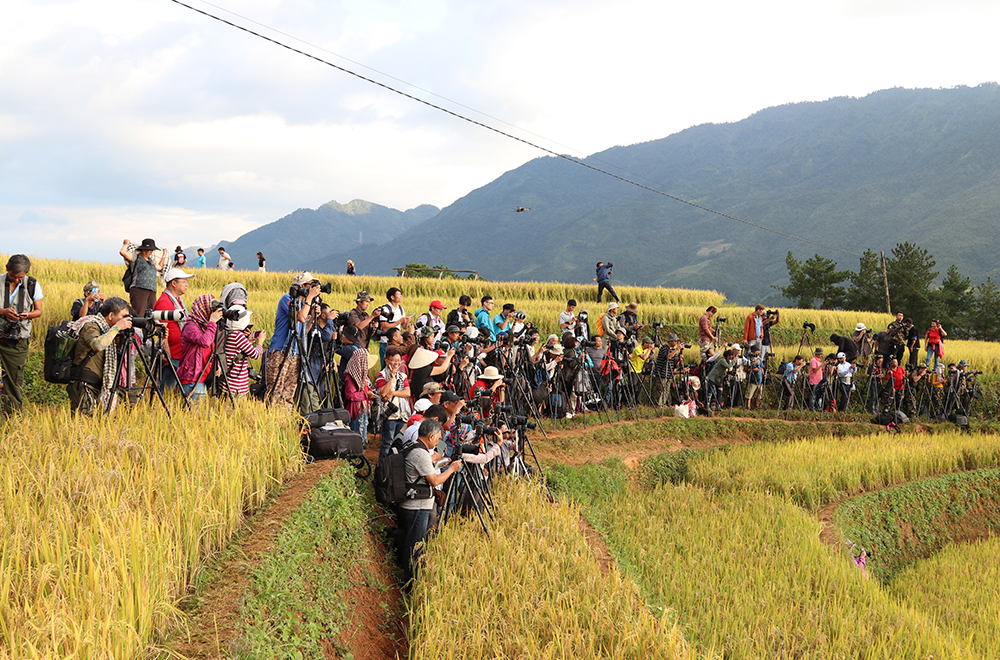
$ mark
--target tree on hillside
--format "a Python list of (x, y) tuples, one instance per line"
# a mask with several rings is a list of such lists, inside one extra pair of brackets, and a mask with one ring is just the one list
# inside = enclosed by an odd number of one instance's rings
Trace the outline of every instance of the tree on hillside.
[(879, 260), (879, 255), (871, 250), (866, 250), (861, 257), (858, 271), (850, 274), (848, 279), (850, 284), (846, 292), (846, 300), (845, 307), (851, 310), (885, 312), (885, 298), (883, 278)]
[(951, 265), (948, 270), (940, 288), (936, 293), (937, 305), (939, 311), (938, 316), (953, 339), (961, 335), (971, 335), (972, 325), (971, 319), (976, 301), (976, 290), (972, 287), (970, 278), (963, 278), (955, 265)]
[(907, 317), (913, 319), (918, 328), (928, 326), (931, 319), (940, 316), (936, 312), (937, 306), (934, 302), (931, 284), (939, 273), (933, 270), (937, 263), (927, 249), (905, 242), (893, 248), (892, 255), (885, 260), (893, 313), (901, 312)]
[(801, 263), (789, 251), (786, 257), (786, 265), (789, 275), (789, 285), (785, 287), (772, 287), (781, 291), (786, 298), (797, 301), (797, 307), (806, 309), (813, 308), (814, 298), (820, 301), (820, 309), (829, 309), (842, 306), (845, 301), (845, 291), (840, 285), (852, 274), (848, 271), (836, 271), (836, 262), (824, 258), (817, 254)]
[(971, 317), (974, 336), (985, 341), (994, 341), (1000, 339), (1000, 291), (989, 276), (986, 281), (978, 286), (975, 295), (975, 307)]

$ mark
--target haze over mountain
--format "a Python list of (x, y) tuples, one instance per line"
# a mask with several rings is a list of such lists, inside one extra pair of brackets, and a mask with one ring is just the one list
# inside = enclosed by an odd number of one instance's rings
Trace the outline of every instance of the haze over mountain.
[[(218, 264), (217, 247), (223, 245), (239, 269), (253, 270), (257, 268), (256, 252), (261, 251), (266, 257), (268, 270), (300, 270), (303, 264), (363, 244), (375, 246), (385, 242), (439, 213), (439, 208), (429, 205), (422, 205), (406, 211), (400, 211), (363, 200), (356, 199), (346, 204), (331, 201), (314, 210), (301, 208), (278, 220), (253, 230), (230, 242), (223, 241), (206, 249), (209, 266)], [(190, 259), (195, 253), (194, 249), (187, 249)], [(343, 263), (336, 270), (343, 270)]]
[[(703, 124), (655, 141), (613, 148), (587, 158), (585, 162), (704, 206), (781, 231), (856, 253), (890, 248), (906, 240), (930, 249), (942, 271), (953, 262), (976, 282), (1000, 275), (1000, 238), (995, 230), (1000, 200), (1000, 87), (990, 82), (974, 88), (885, 90), (860, 98), (840, 98), (768, 108), (734, 124)], [(717, 216), (552, 156), (531, 161), (474, 191), (383, 245), (328, 251), (305, 265), (310, 269), (339, 272), (346, 258), (354, 258), (360, 273), (391, 274), (391, 268), (415, 261), (477, 271), (489, 279), (521, 280), (591, 281), (598, 260), (614, 262), (616, 282), (717, 289), (736, 302), (750, 302), (774, 294), (771, 285), (787, 282), (784, 256), (790, 249), (801, 259), (817, 252), (855, 270), (858, 258), (798, 241)], [(530, 207), (529, 213), (511, 213), (516, 206)]]

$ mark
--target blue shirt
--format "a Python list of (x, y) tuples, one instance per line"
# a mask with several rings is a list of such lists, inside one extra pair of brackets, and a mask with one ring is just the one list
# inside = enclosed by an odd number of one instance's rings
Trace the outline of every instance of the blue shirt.
[(205, 268), (207, 262), (206, 258), (203, 254), (198, 256), (196, 261), (197, 267), (198, 268)]
[[(286, 292), (278, 301), (275, 319), (275, 328), (271, 338), (269, 349), (273, 351), (279, 351), (283, 349), (287, 341), (290, 327), (289, 317), (291, 308), (291, 296)], [(297, 353), (297, 345), (293, 345), (293, 351)]]
[(484, 308), (478, 308), (475, 313), (476, 327), (482, 332), (489, 333), (491, 343), (496, 341), (496, 333), (488, 311)]
[(609, 271), (612, 269), (606, 264), (597, 268), (596, 274), (598, 283), (606, 282), (610, 282), (610, 276)]

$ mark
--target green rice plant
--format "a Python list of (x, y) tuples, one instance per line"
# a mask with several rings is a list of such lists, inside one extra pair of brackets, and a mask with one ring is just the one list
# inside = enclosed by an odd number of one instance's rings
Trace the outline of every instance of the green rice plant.
[(902, 603), (925, 610), (938, 625), (951, 631), (955, 638), (963, 639), (984, 658), (997, 658), (1000, 654), (997, 641), (1000, 637), (1000, 601), (995, 597), (1000, 589), (1000, 565), (996, 560), (1000, 547), (1000, 537), (995, 536), (971, 543), (950, 545), (934, 556), (910, 567), (892, 582), (889, 589)]
[(786, 498), (757, 491), (714, 494), (688, 484), (623, 492), (586, 510), (587, 517), (595, 524), (628, 574), (636, 580), (654, 611), (675, 611), (685, 636), (695, 649), (712, 648), (731, 659), (784, 658), (963, 658), (975, 656), (962, 642), (934, 625), (932, 618), (889, 597), (877, 581), (863, 578), (859, 570), (819, 540), (819, 522)]
[(786, 495), (801, 506), (814, 508), (845, 497), (926, 477), (974, 469), (1000, 467), (1000, 435), (976, 435), (954, 431), (940, 434), (881, 434), (865, 437), (846, 437), (838, 439), (828, 436), (777, 444), (761, 443), (733, 447), (727, 452), (708, 452), (691, 461), (688, 467), (690, 482), (709, 488), (732, 492), (763, 491)]
[(490, 537), (482, 533), (478, 520), (451, 520), (427, 545), (424, 565), (417, 577), (410, 613), (410, 659), (523, 658), (541, 659), (616, 658), (693, 658), (676, 626), (670, 609), (651, 614), (635, 585), (614, 567), (605, 575), (580, 530), (580, 508), (566, 502), (550, 504), (536, 486), (520, 481), (501, 485), (496, 493), (499, 513)]
[(208, 402), (190, 412), (173, 406), (171, 419), (160, 406), (139, 406), (96, 418), (74, 417), (67, 410), (31, 410), (0, 425), (0, 587), (0, 657), (138, 657), (146, 654), (153, 642), (182, 619), (174, 604), (182, 597), (205, 556), (221, 549), (243, 521), (246, 512), (262, 504), (287, 471), (301, 469), (302, 455), (293, 417), (283, 410), (242, 401), (235, 408)]

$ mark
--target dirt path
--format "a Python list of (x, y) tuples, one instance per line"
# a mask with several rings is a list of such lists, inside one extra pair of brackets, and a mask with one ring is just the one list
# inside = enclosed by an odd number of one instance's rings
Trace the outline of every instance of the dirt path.
[[(174, 635), (162, 646), (181, 656), (194, 659), (216, 659), (230, 656), (231, 642), (236, 638), (240, 600), (249, 588), (251, 573), (266, 554), (273, 550), (282, 527), (290, 519), (313, 487), (338, 464), (334, 461), (319, 461), (308, 466), (304, 471), (289, 478), (278, 496), (261, 515), (250, 522), (248, 531), (230, 551), (231, 559), (226, 559), (218, 568), (218, 575), (196, 595), (200, 604), (188, 623), (187, 630)], [(353, 605), (352, 615), (354, 626), (338, 640), (352, 650), (355, 660), (376, 660), (404, 658), (408, 655), (406, 634), (408, 623), (393, 568), (383, 541), (368, 531), (363, 553), (364, 559), (352, 568), (352, 587), (345, 596)], [(338, 658), (331, 647), (328, 657)]]

